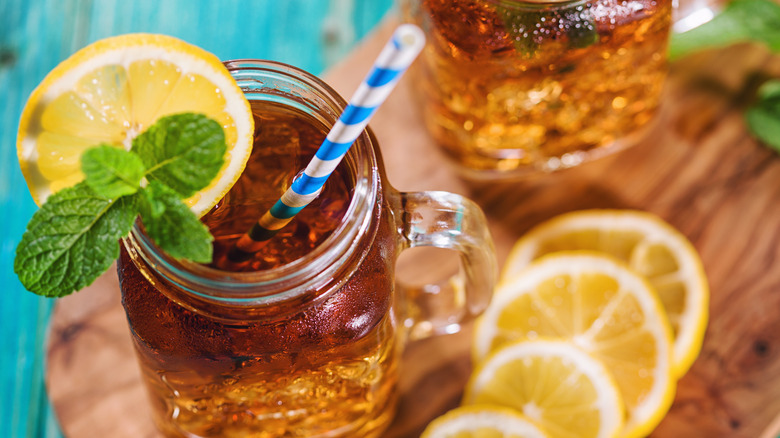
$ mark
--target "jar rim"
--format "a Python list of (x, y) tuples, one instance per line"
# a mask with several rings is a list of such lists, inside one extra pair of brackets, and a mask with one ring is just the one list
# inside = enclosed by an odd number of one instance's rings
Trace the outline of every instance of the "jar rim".
[[(139, 254), (158, 274), (200, 300), (222, 304), (254, 304), (287, 301), (314, 289), (319, 290), (325, 283), (332, 291), (347, 280), (334, 281), (331, 275), (346, 263), (353, 256), (362, 256), (357, 245), (363, 246), (369, 230), (371, 226), (372, 212), (381, 184), (372, 138), (365, 129), (349, 150), (340, 166), (347, 165), (354, 182), (350, 203), (338, 227), (319, 245), (304, 256), (284, 265), (266, 270), (251, 272), (228, 272), (185, 260), (176, 260), (159, 249), (143, 231), (140, 222), (136, 222), (125, 243), (140, 249)], [(334, 89), (317, 77), (299, 68), (275, 61), (246, 59), (224, 61), (224, 63), (250, 101), (252, 96), (266, 96), (277, 101), (294, 102), (300, 107), (307, 107), (316, 112), (311, 114), (332, 126), (348, 103)], [(265, 86), (270, 79), (281, 81), (287, 85), (270, 88), (251, 88), (255, 86)]]

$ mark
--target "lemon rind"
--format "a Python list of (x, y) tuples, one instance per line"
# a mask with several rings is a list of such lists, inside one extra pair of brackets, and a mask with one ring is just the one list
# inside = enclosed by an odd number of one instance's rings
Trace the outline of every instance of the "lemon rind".
[(696, 250), (687, 238), (673, 227), (651, 213), (635, 210), (600, 209), (574, 211), (557, 216), (533, 228), (517, 241), (511, 250), (501, 276), (499, 284), (503, 283), (534, 259), (538, 249), (536, 242), (557, 234), (562, 230), (571, 231), (586, 229), (603, 229), (641, 232), (646, 236), (645, 241), (657, 242), (675, 249), (675, 254), (684, 254), (688, 257), (678, 258), (680, 277), (689, 285), (685, 300), (686, 309), (690, 309), (686, 315), (697, 316), (691, 323), (682, 325), (673, 343), (673, 374), (678, 378), (682, 377), (691, 367), (701, 351), (703, 340), (708, 322), (708, 311), (694, 311), (693, 309), (709, 309), (709, 289), (704, 269)]
[(521, 341), (509, 344), (493, 352), (480, 363), (472, 374), (467, 385), (463, 400), (465, 404), (471, 403), (478, 393), (493, 377), (499, 368), (514, 360), (522, 359), (531, 356), (550, 357), (557, 356), (576, 364), (578, 370), (588, 377), (598, 391), (597, 408), (600, 414), (601, 431), (597, 438), (607, 438), (619, 436), (624, 426), (624, 404), (617, 385), (608, 369), (595, 357), (577, 346), (567, 341), (550, 339), (542, 339), (530, 341)]
[[(249, 117), (233, 117), (238, 135), (236, 145), (249, 145), (240, 149), (234, 148), (229, 155), (229, 160), (220, 171), (221, 177), (186, 201), (198, 216), (202, 216), (226, 194), (243, 171), (251, 151), (253, 124), (250, 107), (242, 92), (220, 60), (211, 53), (173, 37), (153, 34), (126, 34), (120, 36), (103, 39), (79, 50), (52, 70), (32, 93), (22, 112), (17, 140), (17, 154), (22, 171), (35, 202), (40, 205), (51, 193), (51, 189), (35, 179), (38, 175), (35, 133), (29, 133), (32, 116), (41, 110), (56, 97), (71, 89), (81, 77), (98, 68), (107, 65), (120, 65), (127, 69), (134, 62), (146, 59), (161, 59), (172, 62), (182, 69), (181, 75), (192, 73), (205, 77), (222, 91), (226, 102), (225, 111), (231, 114), (249, 114)], [(223, 178), (233, 174), (236, 178)]]
[(525, 418), (522, 414), (509, 408), (491, 405), (469, 405), (456, 408), (442, 415), (431, 422), (421, 436), (421, 438), (446, 438), (462, 431), (473, 431), (482, 427), (490, 427), (506, 434), (519, 434), (524, 438), (548, 438), (547, 434), (529, 419)]
[[(480, 363), (488, 354), (491, 343), (496, 334), (494, 325), (488, 325), (486, 321), (497, 319), (497, 315), (507, 305), (522, 295), (531, 292), (538, 283), (547, 278), (553, 273), (577, 274), (596, 270), (615, 277), (629, 288), (653, 291), (652, 287), (646, 279), (631, 271), (626, 263), (608, 255), (594, 251), (563, 251), (547, 255), (533, 261), (509, 280), (501, 283), (491, 303), (476, 323), (472, 353), (475, 363)], [(656, 384), (644, 400), (651, 400), (632, 412), (632, 416), (626, 423), (621, 436), (625, 438), (639, 437), (650, 433), (662, 419), (673, 403), (677, 380), (672, 368), (672, 332), (660, 301), (655, 293), (649, 294), (634, 294), (650, 320), (657, 320), (658, 324), (651, 325), (661, 331), (654, 333), (656, 339), (663, 340), (657, 346), (661, 360), (667, 364), (656, 369)]]

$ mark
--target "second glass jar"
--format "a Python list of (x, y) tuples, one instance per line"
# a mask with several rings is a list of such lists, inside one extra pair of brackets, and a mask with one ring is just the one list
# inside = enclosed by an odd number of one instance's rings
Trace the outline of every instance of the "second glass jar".
[(655, 115), (667, 70), (666, 54), (672, 11), (672, 0), (586, 0), (541, 2), (509, 0), (400, 0), (403, 20), (420, 25), (427, 34), (427, 46), (411, 73), (427, 128), (446, 154), (466, 176), (479, 179), (523, 177), (530, 173), (570, 167), (630, 143)]

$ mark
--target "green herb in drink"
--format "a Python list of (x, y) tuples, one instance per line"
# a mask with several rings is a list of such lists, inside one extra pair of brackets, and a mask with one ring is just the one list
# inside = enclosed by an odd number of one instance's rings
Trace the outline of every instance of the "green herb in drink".
[(205, 263), (212, 261), (212, 238), (208, 230), (182, 201), (206, 186), (219, 172), (226, 149), (224, 132), (218, 123), (202, 115), (186, 113), (161, 118), (144, 133), (134, 139), (131, 150), (127, 151), (103, 144), (87, 151), (82, 156), (82, 169), (86, 180), (50, 196), (30, 221), (16, 252), (14, 270), (25, 288), (34, 293), (51, 297), (62, 297), (87, 286), (108, 269), (119, 254), (119, 239), (127, 235), (139, 214), (149, 235), (160, 248), (176, 258)]
[(527, 57), (533, 57), (541, 49), (542, 42), (557, 41), (563, 41), (568, 48), (577, 49), (588, 47), (599, 42), (599, 35), (597, 31), (596, 19), (592, 11), (585, 7), (571, 7), (561, 6), (554, 3), (526, 4), (521, 7), (516, 5), (512, 6), (499, 3), (496, 8), (499, 18), (504, 21), (506, 30), (517, 51)]

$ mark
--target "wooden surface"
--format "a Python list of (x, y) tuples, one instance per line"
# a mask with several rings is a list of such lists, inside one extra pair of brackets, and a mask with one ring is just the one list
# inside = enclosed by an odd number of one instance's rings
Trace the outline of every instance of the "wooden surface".
[(0, 437), (56, 437), (61, 435), (46, 397), (44, 385), (45, 341), (53, 300), (41, 298), (25, 291), (13, 272), (13, 256), (26, 224), (36, 208), (28, 192), (16, 158), (16, 132), (23, 105), (33, 89), (54, 66), (78, 49), (98, 39), (127, 32), (149, 32), (173, 35), (205, 48), (223, 59), (233, 59), (242, 57), (276, 59), (318, 74), (341, 58), (393, 7), (393, 0), (223, 0), (0, 0), (0, 211), (4, 212), (0, 232), (0, 370)]
[[(449, 190), (470, 196), (485, 208), (496, 241), (499, 259), (503, 261), (513, 241), (531, 226), (560, 212), (593, 207), (635, 208), (657, 213), (688, 236), (700, 253), (711, 285), (711, 318), (702, 353), (689, 373), (680, 381), (673, 408), (652, 436), (663, 437), (777, 437), (769, 428), (780, 412), (780, 270), (774, 269), (780, 257), (780, 159), (777, 154), (755, 142), (745, 130), (740, 111), (758, 70), (780, 77), (780, 60), (758, 47), (744, 46), (692, 57), (675, 65), (665, 94), (662, 115), (649, 136), (630, 149), (574, 169), (509, 186), (474, 186), (461, 180), (446, 166), (420, 125), (418, 111), (408, 105), (410, 89), (405, 81), (378, 112), (372, 124), (380, 141), (390, 179), (399, 190)], [(114, 276), (106, 276), (95, 286), (58, 302), (55, 311), (48, 354), (50, 394), (68, 437), (155, 437), (132, 351)], [(410, 346), (405, 356), (400, 411), (387, 437), (416, 437), (428, 421), (456, 405), (471, 367), (468, 357), (469, 329), (461, 334), (427, 340)], [(351, 94), (389, 32), (387, 25), (342, 63), (325, 76), (343, 94)]]

